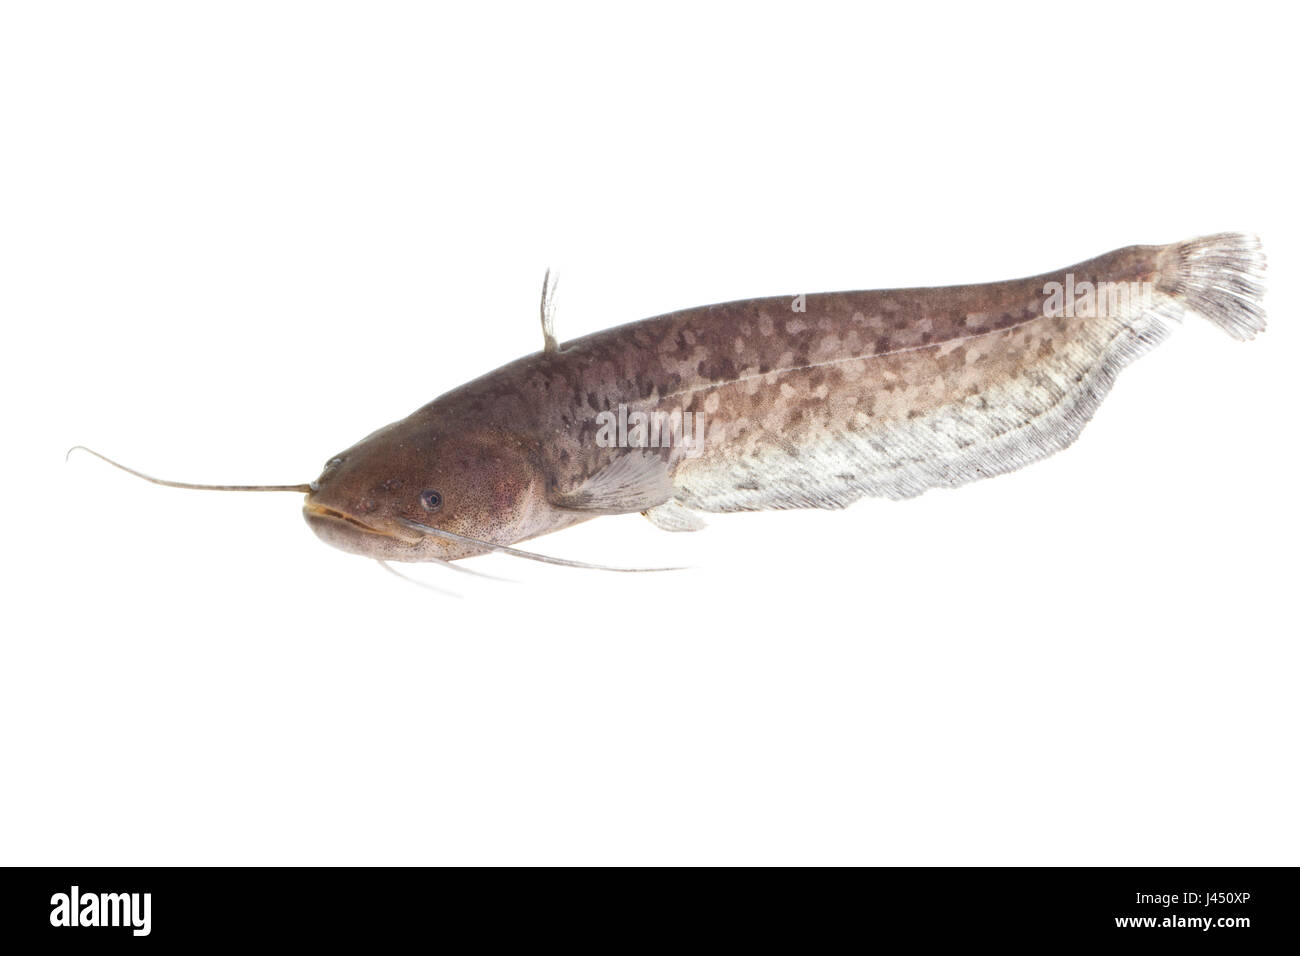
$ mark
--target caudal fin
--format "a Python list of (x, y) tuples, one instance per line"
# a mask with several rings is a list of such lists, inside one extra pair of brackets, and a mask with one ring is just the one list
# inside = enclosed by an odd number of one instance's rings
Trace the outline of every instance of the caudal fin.
[(1263, 276), (1267, 262), (1259, 240), (1256, 236), (1234, 233), (1222, 233), (1189, 240), (1169, 246), (1164, 255), (1158, 289), (1183, 306), (1210, 320), (1236, 339), (1249, 340), (1266, 328), (1266, 315), (1261, 301), (1264, 291)]

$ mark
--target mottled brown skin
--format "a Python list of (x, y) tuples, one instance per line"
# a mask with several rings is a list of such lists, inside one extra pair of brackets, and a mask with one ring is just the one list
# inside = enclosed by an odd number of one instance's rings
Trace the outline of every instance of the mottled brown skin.
[[(1072, 272), (1077, 280), (1156, 281), (1171, 247), (1149, 246), (1122, 249), (1069, 268), (1027, 279), (978, 285), (807, 295), (803, 312), (792, 311), (793, 296), (746, 300), (690, 309), (613, 328), (510, 363), (443, 396), (341, 453), (319, 478), (305, 504), (306, 518), (323, 541), (345, 550), (389, 560), (455, 559), (476, 553), (473, 546), (426, 536), (397, 523), (404, 518), (498, 544), (511, 544), (575, 524), (595, 515), (557, 504), (625, 450), (597, 447), (597, 413), (625, 404), (631, 409), (704, 413), (709, 423), (707, 446), (700, 457), (676, 459), (665, 449), (680, 502), (706, 510), (809, 506), (762, 486), (764, 479), (754, 464), (775, 453), (798, 459), (815, 435), (845, 435), (885, 421), (906, 422), (946, 403), (976, 400), (994, 384), (1016, 378), (1082, 332), (1078, 321), (1043, 317), (1044, 284)], [(420, 492), (436, 488), (444, 503), (432, 513), (420, 505)]]

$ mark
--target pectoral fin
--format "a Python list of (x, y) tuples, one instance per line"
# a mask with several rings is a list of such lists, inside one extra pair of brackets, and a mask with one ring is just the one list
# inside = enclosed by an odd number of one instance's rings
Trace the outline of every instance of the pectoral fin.
[(640, 451), (628, 451), (594, 474), (574, 490), (553, 499), (557, 507), (599, 514), (617, 514), (647, 511), (668, 502), (674, 491), (667, 464), (657, 455)]

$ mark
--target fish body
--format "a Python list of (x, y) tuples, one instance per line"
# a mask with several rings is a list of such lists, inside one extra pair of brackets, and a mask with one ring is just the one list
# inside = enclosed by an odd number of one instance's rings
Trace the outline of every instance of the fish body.
[(1184, 311), (1198, 312), (1240, 340), (1262, 331), (1262, 252), (1254, 238), (1225, 233), (1170, 245), (1127, 247), (1052, 273), (1017, 280), (974, 285), (778, 296), (692, 308), (620, 326), (557, 345), (547, 329), (546, 347), (453, 390), (334, 457), (311, 488), (303, 511), (315, 531), (333, 546), (378, 558), (415, 561), (456, 559), (545, 534), (600, 515), (641, 512), (669, 531), (699, 528), (697, 513), (842, 507), (864, 496), (905, 498), (1013, 470), (1068, 446), (1084, 427), (1122, 368), (1160, 342)]

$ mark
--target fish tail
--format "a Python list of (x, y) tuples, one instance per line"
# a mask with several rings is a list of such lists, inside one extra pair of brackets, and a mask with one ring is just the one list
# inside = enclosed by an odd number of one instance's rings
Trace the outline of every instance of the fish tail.
[(1238, 340), (1249, 340), (1266, 328), (1266, 317), (1262, 302), (1266, 261), (1259, 239), (1255, 236), (1235, 233), (1222, 233), (1193, 239), (1167, 246), (1162, 255), (1157, 289), (1187, 310), (1193, 311), (1208, 319)]

